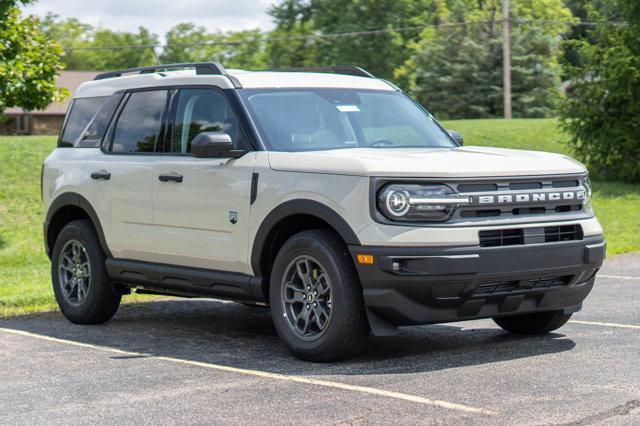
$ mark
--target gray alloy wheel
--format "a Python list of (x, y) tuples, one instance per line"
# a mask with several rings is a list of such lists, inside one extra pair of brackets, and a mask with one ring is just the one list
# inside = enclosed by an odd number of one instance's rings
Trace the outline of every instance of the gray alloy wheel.
[(325, 333), (331, 320), (332, 308), (332, 291), (331, 282), (324, 266), (314, 257), (307, 255), (297, 257), (288, 264), (283, 275), (281, 297), (282, 309), (285, 314), (287, 323), (293, 332), (300, 338), (308, 341), (317, 339)]
[(69, 304), (76, 307), (82, 305), (90, 292), (91, 268), (86, 248), (78, 240), (70, 239), (64, 246), (60, 255), (58, 265), (58, 270), (60, 286), (64, 297)]

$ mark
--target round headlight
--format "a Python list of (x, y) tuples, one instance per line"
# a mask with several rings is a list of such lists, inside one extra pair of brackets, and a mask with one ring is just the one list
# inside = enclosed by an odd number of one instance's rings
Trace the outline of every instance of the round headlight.
[(410, 201), (410, 196), (408, 192), (403, 190), (392, 190), (387, 192), (385, 199), (386, 208), (391, 215), (398, 217), (404, 216), (409, 210), (411, 206)]
[(380, 189), (377, 195), (377, 201), (378, 211), (387, 218), (396, 221), (421, 222), (435, 222), (448, 220), (452, 215), (458, 205), (471, 202), (468, 197), (462, 198), (447, 185), (434, 184), (390, 183)]

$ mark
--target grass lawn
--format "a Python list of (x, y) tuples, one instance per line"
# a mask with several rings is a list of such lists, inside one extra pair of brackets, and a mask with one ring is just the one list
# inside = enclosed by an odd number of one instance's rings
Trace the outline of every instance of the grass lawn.
[[(40, 199), (39, 179), (42, 161), (54, 147), (56, 137), (0, 137), (0, 249), (0, 317), (30, 312), (55, 309), (55, 305), (49, 277), (50, 264), (44, 252), (42, 234), (43, 211)], [(464, 136), (466, 145), (484, 145), (567, 153), (566, 137), (557, 130), (555, 120), (550, 119), (534, 120), (469, 120), (444, 122), (447, 128), (458, 131)], [(640, 250), (640, 185), (635, 185), (595, 181), (593, 203), (599, 218), (605, 229), (609, 254)], [(140, 300), (141, 296), (129, 296), (124, 299), (130, 301)]]

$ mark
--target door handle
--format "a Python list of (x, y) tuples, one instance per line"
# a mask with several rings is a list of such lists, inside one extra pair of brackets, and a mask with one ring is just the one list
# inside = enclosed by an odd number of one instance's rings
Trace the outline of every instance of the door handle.
[(183, 175), (162, 174), (164, 175), (159, 175), (159, 180), (162, 182), (167, 182), (171, 181), (175, 182), (180, 183), (183, 181)]
[(90, 176), (91, 176), (92, 179), (97, 180), (110, 180), (111, 175), (109, 172), (105, 171), (101, 171), (97, 172), (92, 172)]

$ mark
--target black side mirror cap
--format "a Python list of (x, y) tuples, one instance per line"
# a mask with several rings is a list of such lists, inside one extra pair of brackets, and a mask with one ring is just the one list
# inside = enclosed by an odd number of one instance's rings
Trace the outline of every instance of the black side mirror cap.
[(453, 140), (461, 146), (465, 145), (464, 144), (464, 141), (462, 135), (458, 132), (451, 130), (447, 130), (448, 133)]
[(233, 149), (233, 143), (231, 137), (227, 133), (221, 132), (202, 132), (195, 136), (191, 144), (191, 153), (194, 158), (238, 158), (245, 154), (247, 151)]

